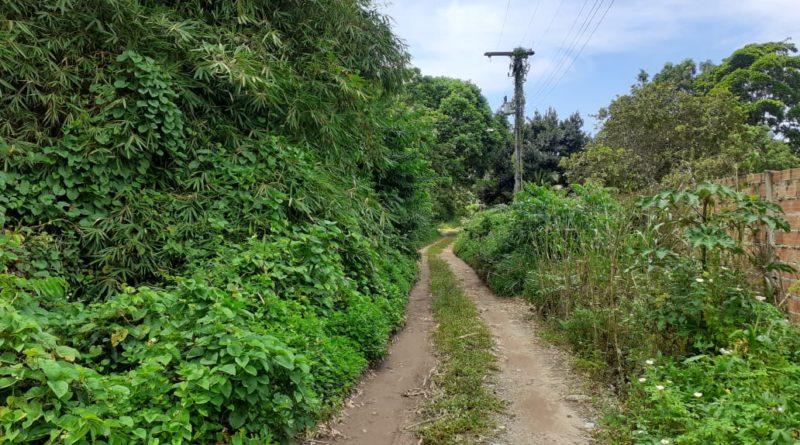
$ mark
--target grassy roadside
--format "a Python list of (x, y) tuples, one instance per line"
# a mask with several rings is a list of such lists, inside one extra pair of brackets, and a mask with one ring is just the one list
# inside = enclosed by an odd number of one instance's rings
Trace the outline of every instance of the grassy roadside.
[(479, 443), (481, 438), (491, 434), (495, 426), (492, 415), (502, 409), (503, 405), (485, 386), (486, 377), (496, 368), (496, 359), (491, 350), (493, 343), (489, 330), (482, 321), (474, 304), (463, 292), (446, 262), (438, 257), (442, 249), (452, 242), (452, 238), (444, 238), (429, 248), (428, 255), (433, 314), (438, 326), (434, 334), (434, 347), (441, 362), (439, 372), (434, 380), (438, 391), (424, 409), (424, 417), (433, 420), (421, 427), (420, 432), (424, 444), (430, 445)]

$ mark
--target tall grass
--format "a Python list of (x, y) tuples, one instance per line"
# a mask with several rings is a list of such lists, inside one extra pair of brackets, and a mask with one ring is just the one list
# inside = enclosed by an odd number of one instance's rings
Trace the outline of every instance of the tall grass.
[[(670, 222), (677, 215), (644, 210), (640, 205), (615, 199), (602, 188), (576, 186), (570, 192), (531, 186), (516, 196), (512, 204), (482, 212), (469, 223), (455, 244), (455, 252), (474, 267), (498, 294), (524, 296), (580, 356), (582, 364), (616, 387), (629, 408), (622, 417), (606, 423), (610, 441), (616, 443), (659, 444), (662, 440), (680, 444), (776, 443), (795, 444), (800, 434), (800, 409), (798, 353), (791, 345), (800, 344), (800, 335), (772, 305), (762, 302), (736, 249), (706, 249), (701, 256), (691, 241), (691, 228)], [(708, 415), (722, 416), (718, 423), (704, 422)]]

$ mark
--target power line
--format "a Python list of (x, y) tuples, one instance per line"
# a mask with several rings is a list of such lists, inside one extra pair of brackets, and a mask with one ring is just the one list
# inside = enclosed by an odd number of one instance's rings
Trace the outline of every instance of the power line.
[(521, 47), (523, 43), (528, 34), (529, 31), (533, 23), (541, 3), (541, 0), (537, 0), (537, 2), (529, 21), (527, 26), (521, 39), (520, 40), (519, 44)]
[(545, 99), (553, 92), (560, 82), (565, 76), (573, 66), (575, 61), (579, 58), (585, 48), (596, 32), (600, 25), (604, 20), (607, 14), (613, 5), (616, 0), (611, 0), (606, 9), (596, 24), (594, 28), (589, 36), (584, 42), (577, 54), (575, 58), (572, 59), (569, 65), (549, 91), (538, 100), (537, 104), (541, 103)]
[(544, 32), (539, 35), (547, 35), (547, 34), (551, 29), (557, 16), (561, 9), (564, 3), (564, 0), (561, 0), (547, 27)]
[(578, 44), (590, 27), (592, 22), (602, 6), (604, 0), (595, 0), (593, 4), (571, 42), (566, 51), (564, 51), (556, 66), (551, 73), (546, 82), (543, 83), (537, 91), (535, 95), (538, 98), (540, 94), (547, 90), (551, 86), (561, 70), (571, 59)]
[[(565, 65), (572, 55), (577, 46), (577, 43), (582, 39), (589, 27), (591, 22), (594, 18), (599, 10), (604, 0), (595, 0), (579, 28), (578, 28), (566, 50), (561, 46), (561, 56), (558, 60), (555, 67), (551, 72), (550, 75), (542, 85), (540, 85), (537, 95), (546, 90), (552, 83), (559, 74), (560, 71)], [(565, 41), (569, 40), (569, 36), (565, 40)]]
[(499, 46), (501, 42), (504, 30), (508, 17), (508, 15), (510, 7), (511, 0), (508, 0), (506, 5), (504, 17), (500, 32), (495, 47), (499, 47)]
[[(564, 49), (566, 43), (582, 14), (589, 0), (585, 0), (578, 14), (573, 21), (567, 33), (559, 46), (559, 49), (556, 58), (560, 56)], [(545, 80), (534, 84), (534, 88), (539, 88), (539, 84), (544, 84), (550, 81), (550, 78), (553, 77), (553, 73), (549, 74)]]
[[(543, 98), (545, 92), (550, 92), (565, 75), (574, 62), (576, 55), (575, 51), (578, 47), (578, 43), (581, 41), (591, 25), (592, 21), (599, 11), (603, 4), (603, 0), (598, 1), (596, 0), (579, 32), (573, 40), (564, 56), (559, 62), (557, 66), (553, 71), (551, 76), (546, 84), (541, 87), (537, 92), (536, 99)], [(595, 23), (595, 30), (602, 20), (602, 18)], [(583, 48), (591, 37), (591, 35), (584, 41)], [(566, 70), (562, 70), (566, 66)]]

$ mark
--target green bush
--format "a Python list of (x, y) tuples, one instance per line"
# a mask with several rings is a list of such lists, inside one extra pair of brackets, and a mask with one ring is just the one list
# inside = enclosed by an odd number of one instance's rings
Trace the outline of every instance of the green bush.
[[(364, 294), (344, 272), (342, 248), (334, 248), (344, 235), (333, 226), (294, 233), (225, 250), (211, 263), (197, 266), (195, 278), (176, 278), (177, 283), (164, 289), (129, 288), (103, 302), (86, 304), (68, 299), (68, 284), (60, 278), (24, 278), (7, 273), (1, 275), (0, 323), (1, 393), (5, 401), (0, 417), (4, 438), (13, 443), (59, 438), (67, 443), (208, 442), (249, 439), (263, 444), (288, 440), (308, 427), (353, 384), (368, 362), (384, 355), (387, 337), (402, 319), (408, 279), (413, 273), (413, 262), (404, 258), (387, 271), (375, 263)], [(4, 242), (24, 252), (23, 237), (5, 236)], [(6, 272), (19, 260), (6, 259)], [(329, 249), (316, 251), (312, 246), (325, 243)]]
[(775, 261), (765, 261), (744, 245), (748, 239), (759, 239), (765, 227), (787, 228), (775, 206), (713, 184), (702, 184), (691, 190), (665, 192), (635, 204), (616, 200), (605, 190), (593, 187), (576, 187), (569, 192), (529, 186), (509, 206), (480, 213), (469, 223), (457, 240), (454, 251), (477, 269), (493, 289), (502, 294), (523, 294), (588, 365), (617, 387), (627, 407), (621, 417), (608, 419), (606, 433), (612, 443), (671, 444), (795, 444), (800, 436), (800, 407), (798, 361), (800, 329), (789, 324), (780, 311), (768, 303), (773, 288), (768, 279), (753, 283), (753, 272), (768, 277), (787, 266)]
[(258, 444), (289, 443), (338, 405), (369, 362), (382, 357), (389, 334), (401, 325), (407, 293), (416, 274), (414, 245), (429, 234), (432, 208), (428, 143), (433, 139), (430, 126), (402, 92), (410, 73), (407, 53), (382, 14), (368, 1), (321, 0), (316, 2), (107, 0), (71, 1), (13, 0), (0, 3), (0, 75), (0, 362), (0, 443), (183, 443)]

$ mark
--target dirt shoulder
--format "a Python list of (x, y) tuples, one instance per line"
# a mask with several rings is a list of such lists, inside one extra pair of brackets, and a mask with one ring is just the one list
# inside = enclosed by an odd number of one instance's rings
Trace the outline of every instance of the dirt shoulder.
[(424, 386), (436, 362), (432, 351), (430, 334), (434, 327), (431, 312), (427, 258), (423, 248), (419, 279), (412, 289), (406, 311), (406, 325), (393, 339), (387, 357), (360, 384), (351, 398), (346, 401), (346, 407), (339, 419), (329, 424), (327, 437), (308, 441), (308, 444), (320, 443), (358, 445), (415, 445), (419, 442), (414, 436), (413, 428), (416, 418), (416, 411), (421, 401)]

